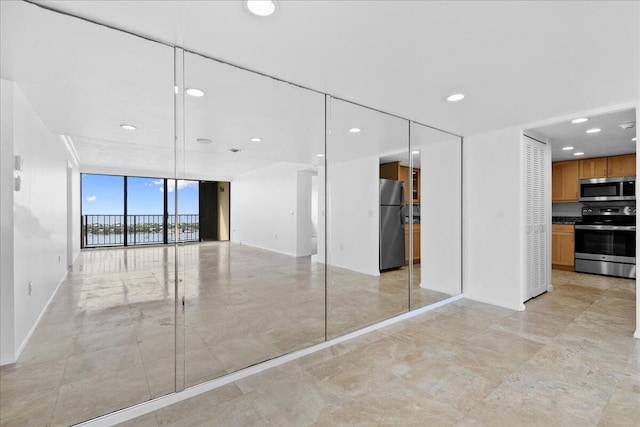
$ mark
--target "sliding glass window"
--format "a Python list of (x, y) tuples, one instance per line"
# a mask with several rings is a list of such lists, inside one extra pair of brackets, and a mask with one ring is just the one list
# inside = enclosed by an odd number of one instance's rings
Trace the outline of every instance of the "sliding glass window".
[(125, 197), (124, 176), (82, 174), (82, 247), (121, 246), (125, 244), (124, 230), (125, 218)]

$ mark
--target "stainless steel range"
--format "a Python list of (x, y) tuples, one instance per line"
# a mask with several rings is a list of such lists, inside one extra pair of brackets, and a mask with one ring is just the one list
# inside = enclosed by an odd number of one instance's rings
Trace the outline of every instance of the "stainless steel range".
[(636, 277), (635, 259), (636, 255), (636, 222), (636, 209), (635, 202), (624, 202), (607, 202), (584, 204), (582, 211), (582, 221), (575, 224), (575, 271), (582, 272), (632, 278)]

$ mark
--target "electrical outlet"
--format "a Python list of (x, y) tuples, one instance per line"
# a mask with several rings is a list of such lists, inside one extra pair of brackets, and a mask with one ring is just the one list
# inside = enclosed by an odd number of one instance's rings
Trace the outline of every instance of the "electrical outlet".
[(32, 294), (33, 288), (31, 280), (28, 284), (28, 295), (31, 296)]

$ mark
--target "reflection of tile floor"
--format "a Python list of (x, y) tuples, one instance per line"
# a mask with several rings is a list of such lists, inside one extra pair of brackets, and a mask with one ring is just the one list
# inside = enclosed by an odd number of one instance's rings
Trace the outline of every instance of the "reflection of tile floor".
[[(171, 247), (151, 247), (84, 251), (52, 302), (17, 364), (0, 368), (0, 425), (69, 425), (169, 393), (174, 390), (174, 253)], [(324, 266), (310, 263), (309, 258), (294, 258), (229, 243), (185, 245), (178, 255), (186, 302), (184, 329), (185, 381), (188, 386), (212, 379), (263, 360), (323, 341), (325, 336)], [(329, 276), (328, 334), (337, 336), (407, 311), (407, 271), (403, 269), (373, 277), (333, 268)], [(414, 287), (412, 296), (416, 307), (444, 299), (449, 296)], [(248, 401), (231, 401), (216, 410), (233, 419)]]
[(557, 271), (553, 271), (554, 291), (528, 302), (525, 312), (516, 312), (466, 300), (462, 300), (247, 378), (123, 424), (131, 426), (293, 425), (298, 426), (370, 425), (463, 426), (636, 426), (640, 417), (640, 342), (632, 337), (635, 327), (635, 281)]

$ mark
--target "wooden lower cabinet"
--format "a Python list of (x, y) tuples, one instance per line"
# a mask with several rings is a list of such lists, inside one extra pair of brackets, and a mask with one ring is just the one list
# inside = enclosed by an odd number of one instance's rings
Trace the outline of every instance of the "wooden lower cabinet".
[[(413, 233), (412, 231), (413, 239), (413, 252), (412, 256), (413, 260), (413, 264), (420, 263), (420, 224), (413, 224)], [(409, 224), (404, 224), (405, 242), (405, 265), (408, 265), (409, 261), (408, 259), (409, 249)]]
[(574, 231), (574, 225), (570, 224), (552, 224), (552, 268), (574, 271), (575, 266)]

